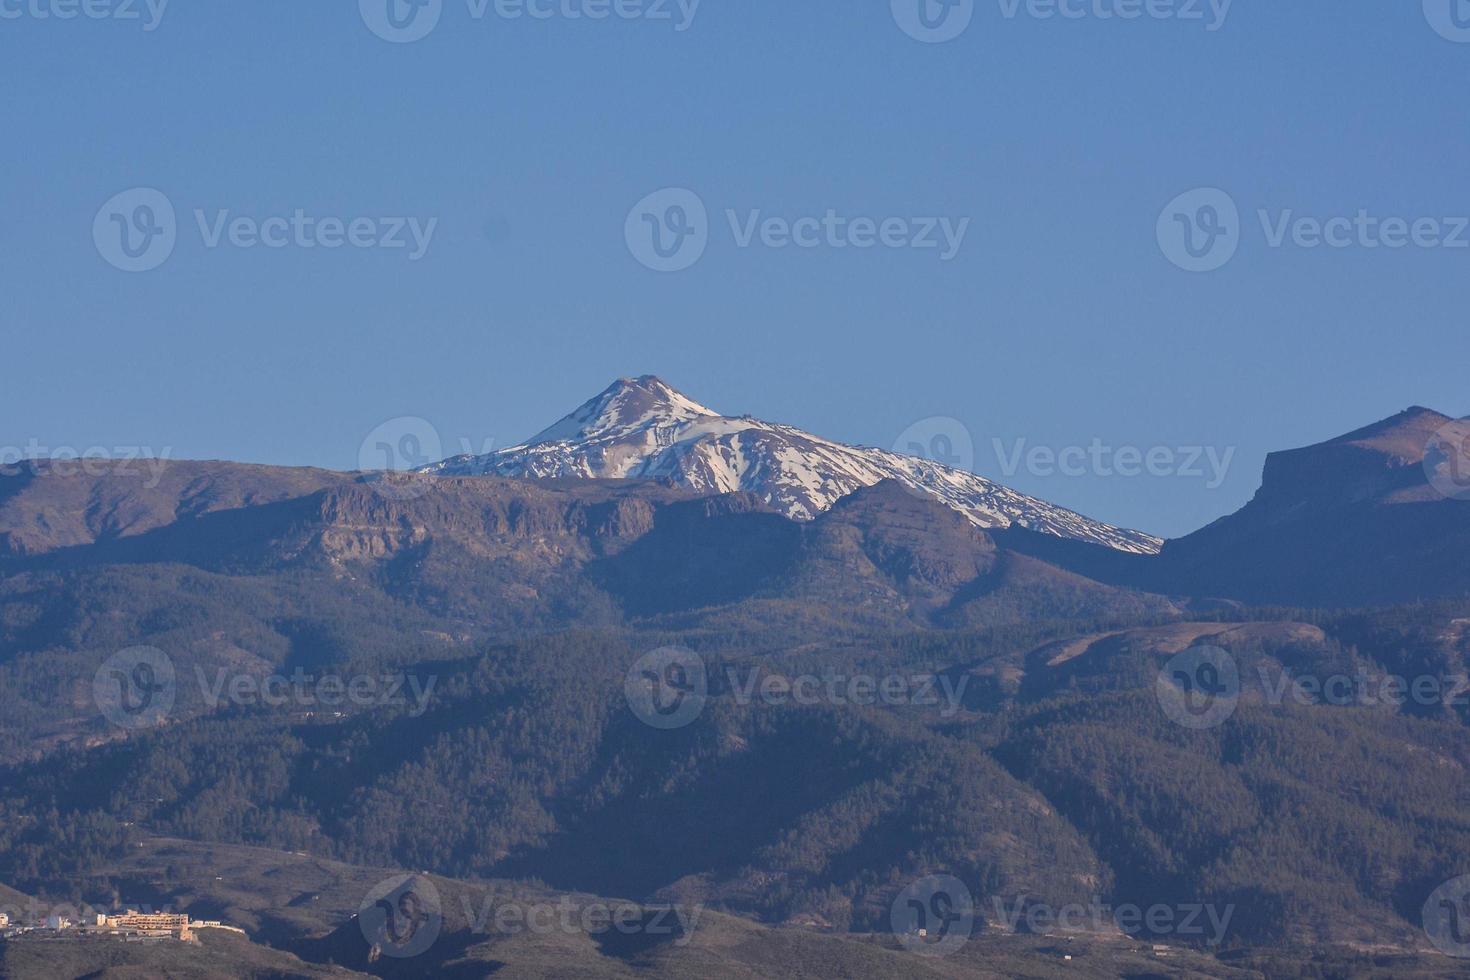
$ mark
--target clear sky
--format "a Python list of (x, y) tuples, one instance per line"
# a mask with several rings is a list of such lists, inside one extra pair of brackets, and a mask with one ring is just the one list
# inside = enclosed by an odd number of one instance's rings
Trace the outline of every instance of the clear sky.
[[(975, 0), (968, 27), (944, 43), (925, 43), (916, 0), (540, 0), (547, 18), (504, 16), (494, 0), (170, 3), (158, 18), (143, 0), (0, 0), (0, 445), (167, 448), (172, 455), (351, 468), (374, 426), (398, 415), (431, 419), (448, 449), (510, 445), (557, 419), (619, 375), (653, 373), (729, 415), (751, 413), (849, 442), (888, 446), (910, 425), (933, 415), (960, 419), (976, 441), (975, 470), (1096, 518), (1178, 535), (1239, 507), (1255, 489), (1265, 452), (1323, 439), (1420, 403), (1457, 416), (1470, 410), (1465, 390), (1470, 247), (1382, 246), (1372, 225), (1337, 226), (1344, 247), (1309, 247), (1312, 229), (1291, 228), (1278, 248), (1269, 234), (1283, 216), (1435, 219), (1442, 240), (1470, 213), (1470, 2), (1068, 0), (1077, 17), (1041, 17), (1050, 8)], [(1237, 447), (1227, 477), (1078, 475), (1003, 460), (1025, 446)], [(630, 208), (661, 188), (685, 188), (707, 209), (706, 250), (688, 269), (653, 272), (629, 249)], [(911, 242), (929, 218), (969, 219), (959, 248), (840, 247), (807, 224), (811, 248), (740, 241), (755, 213), (786, 219), (898, 219), (891, 240)], [(108, 211), (113, 195), (141, 187), (159, 190), (176, 212), (172, 252), (150, 271), (126, 272), (117, 236), (163, 219), (131, 197)], [(393, 219), (436, 220), (425, 247), (327, 247), (330, 225), (299, 232), (266, 221), (368, 218), (363, 241), (391, 243)], [(1220, 217), (1238, 249), (1224, 266), (1208, 273), (1163, 240), (1174, 223)], [(1240, 211), (1229, 216), (1193, 190), (1218, 187)], [(284, 247), (252, 247), (250, 226), (219, 227), (240, 216)], [(952, 33), (962, 22), (928, 7), (928, 21)]]

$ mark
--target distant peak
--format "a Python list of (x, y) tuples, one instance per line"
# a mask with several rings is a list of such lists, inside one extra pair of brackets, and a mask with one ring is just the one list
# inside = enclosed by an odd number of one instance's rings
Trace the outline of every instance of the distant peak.
[(621, 377), (573, 412), (531, 439), (528, 444), (573, 440), (670, 424), (717, 415), (714, 411), (688, 397), (657, 376), (649, 374), (636, 377)]
[(1267, 458), (1262, 483), (1256, 499), (1273, 513), (1286, 513), (1306, 500), (1335, 502), (1374, 499), (1408, 485), (1422, 485), (1424, 478), (1421, 466), (1437, 431), (1452, 419), (1430, 409), (1414, 406), (1387, 418), (1329, 440), (1304, 447), (1271, 453)]
[(1162, 542), (1146, 534), (1113, 527), (999, 485), (974, 474), (881, 449), (849, 446), (747, 415), (736, 417), (705, 407), (654, 374), (621, 377), (558, 422), (523, 443), (483, 455), (457, 457), (426, 469), (443, 476), (495, 475), (535, 479), (561, 478), (659, 480), (708, 495), (746, 491), (793, 520), (812, 520), (851, 494), (842, 510), (851, 515), (889, 511), (909, 521), (947, 518), (983, 529), (1015, 525), (1134, 553), (1157, 553)]
[(626, 391), (640, 391), (655, 394), (659, 397), (690, 400), (680, 392), (657, 375), (648, 374), (635, 377), (619, 377), (602, 392), (599, 397)]
[(1415, 461), (1421, 457), (1426, 442), (1437, 429), (1451, 421), (1450, 417), (1421, 406), (1413, 406), (1399, 413), (1328, 441), (1325, 445), (1353, 445), (1387, 452)]

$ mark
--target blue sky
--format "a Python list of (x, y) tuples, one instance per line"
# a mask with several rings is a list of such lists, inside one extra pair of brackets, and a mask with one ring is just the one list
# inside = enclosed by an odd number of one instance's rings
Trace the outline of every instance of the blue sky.
[[(974, 436), (976, 471), (1110, 522), (1175, 536), (1239, 507), (1255, 489), (1265, 452), (1324, 439), (1418, 403), (1463, 415), (1470, 249), (1445, 247), (1470, 205), (1463, 174), (1470, 151), (1470, 35), (1435, 4), (1235, 0), (1222, 23), (1201, 0), (1202, 21), (1180, 16), (1194, 0), (1153, 0), (1157, 16), (1099, 18), (1130, 0), (1087, 0), (1080, 18), (1040, 17), (1047, 8), (977, 0), (967, 29), (942, 44), (913, 39), (888, 1), (702, 0), (693, 16), (576, 18), (599, 0), (557, 0), (549, 18), (507, 17), (472, 0), (444, 0), (434, 30), (407, 44), (379, 38), (356, 2), (169, 3), (158, 20), (137, 0), (138, 18), (55, 18), (69, 0), (0, 0), (0, 143), (5, 205), (0, 231), (0, 320), (8, 366), (0, 393), (1, 445), (168, 448), (173, 456), (354, 467), (364, 435), (397, 415), (431, 419), (448, 449), (510, 444), (542, 428), (620, 375), (656, 373), (713, 408), (787, 422), (848, 442), (887, 446), (918, 420), (952, 416)], [(1003, 472), (1003, 454), (1024, 445), (1235, 450), (1222, 486), (1205, 477)], [(960, 249), (798, 247), (739, 242), (748, 223), (827, 215), (895, 221), (894, 241), (910, 242), (928, 219), (968, 220)], [(688, 269), (661, 273), (642, 265), (624, 238), (631, 208), (661, 188), (687, 188), (707, 210), (706, 249)], [(104, 203), (133, 188), (156, 188), (176, 211), (175, 247), (155, 269), (128, 273), (109, 263), (92, 232)], [(1234, 257), (1213, 272), (1185, 272), (1160, 243), (1165, 205), (1198, 187), (1221, 189), (1239, 209)], [(1257, 212), (1271, 224), (1348, 216), (1435, 222), (1416, 244), (1388, 249), (1356, 230), (1344, 247), (1311, 246), (1310, 226), (1274, 248)], [(364, 219), (363, 241), (381, 245), (398, 221), (411, 247), (325, 247), (291, 233), (282, 248), (249, 247), (251, 227), (298, 212), (311, 221)], [(433, 231), (417, 258), (406, 219)], [(233, 244), (222, 220), (248, 219)]]

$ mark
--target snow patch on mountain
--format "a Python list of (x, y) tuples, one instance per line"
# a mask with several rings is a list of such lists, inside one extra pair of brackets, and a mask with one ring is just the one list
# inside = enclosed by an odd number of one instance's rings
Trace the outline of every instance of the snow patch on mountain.
[(570, 477), (663, 480), (704, 493), (752, 492), (795, 520), (810, 520), (855, 490), (890, 478), (945, 503), (982, 528), (1004, 528), (1013, 524), (1042, 532), (1140, 554), (1158, 553), (1163, 541), (1150, 535), (1094, 521), (1066, 509), (1026, 496), (979, 476), (926, 459), (833, 442), (795, 428), (751, 418), (722, 416), (652, 376), (620, 380), (524, 444), (486, 454), (457, 456), (424, 468), (424, 472), (449, 476), (495, 475), (532, 478)]

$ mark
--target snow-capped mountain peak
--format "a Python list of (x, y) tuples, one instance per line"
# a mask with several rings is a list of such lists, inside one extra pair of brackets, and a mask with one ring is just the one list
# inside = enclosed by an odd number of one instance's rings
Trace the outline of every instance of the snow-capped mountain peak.
[(744, 491), (756, 494), (793, 519), (810, 520), (855, 490), (890, 478), (950, 506), (981, 528), (1003, 528), (1015, 524), (1038, 531), (1137, 553), (1157, 553), (1162, 541), (1141, 532), (1117, 528), (1019, 493), (977, 475), (929, 460), (879, 449), (847, 446), (793, 428), (752, 418), (722, 416), (653, 376), (620, 379), (559, 421), (522, 444), (480, 456), (457, 456), (425, 468), (426, 472), (449, 476), (490, 474), (515, 477), (658, 478), (704, 493)]
[(626, 435), (642, 429), (691, 421), (703, 417), (716, 416), (715, 412), (687, 397), (656, 376), (646, 375), (636, 378), (622, 378), (554, 424), (531, 438), (525, 445), (532, 446), (550, 442), (603, 438), (613, 435)]

